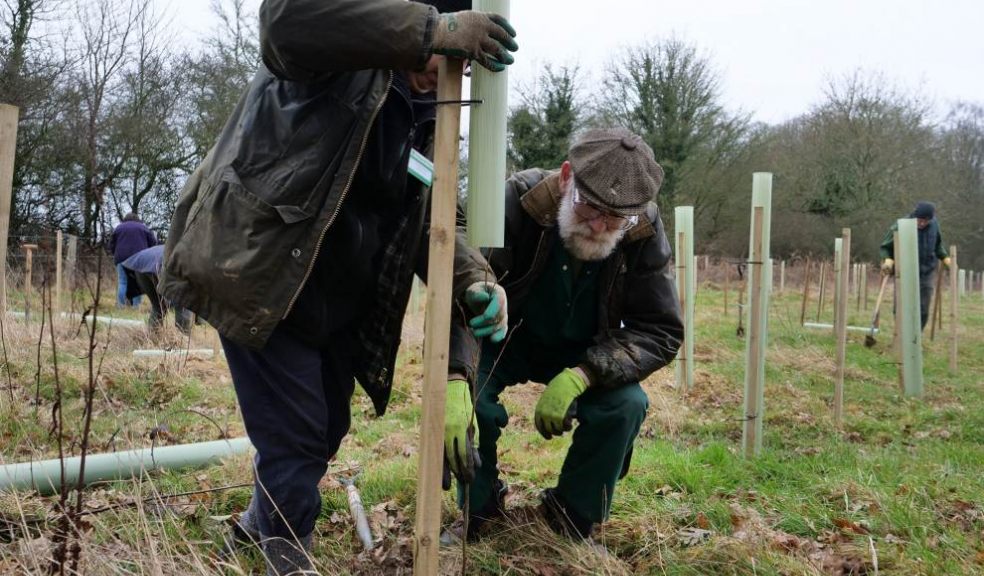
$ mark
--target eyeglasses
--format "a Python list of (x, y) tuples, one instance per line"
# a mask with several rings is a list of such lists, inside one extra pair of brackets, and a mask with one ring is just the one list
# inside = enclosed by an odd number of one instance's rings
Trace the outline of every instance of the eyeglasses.
[(626, 230), (632, 228), (638, 221), (638, 215), (626, 216), (614, 214), (603, 210), (591, 204), (582, 198), (580, 193), (576, 186), (575, 186), (571, 195), (571, 200), (575, 214), (583, 221), (591, 221), (602, 218), (608, 230)]

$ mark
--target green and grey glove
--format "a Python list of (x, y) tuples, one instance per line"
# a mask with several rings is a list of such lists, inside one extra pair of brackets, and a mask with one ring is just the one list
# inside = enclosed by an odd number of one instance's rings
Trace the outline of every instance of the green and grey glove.
[(493, 343), (499, 343), (505, 338), (508, 328), (507, 299), (505, 291), (501, 286), (496, 283), (482, 281), (471, 284), (465, 291), (464, 299), (467, 306), (475, 316), (469, 319), (469, 326), (476, 338), (482, 338), (488, 336)]
[(484, 67), (494, 72), (502, 71), (515, 60), (509, 51), (515, 52), (519, 47), (514, 39), (516, 32), (507, 20), (499, 15), (470, 10), (441, 14), (433, 33), (433, 52), (455, 58), (475, 60)]
[(481, 460), (475, 447), (478, 441), (478, 429), (471, 398), (470, 384), (463, 380), (452, 380), (447, 383), (444, 437), (445, 457), (452, 473), (461, 481), (467, 483), (474, 480), (476, 469), (481, 466)]
[(566, 368), (551, 380), (542, 394), (536, 406), (534, 419), (536, 428), (544, 438), (550, 439), (554, 436), (559, 436), (573, 427), (569, 414), (569, 410), (576, 399), (587, 390), (588, 384), (579, 369)]

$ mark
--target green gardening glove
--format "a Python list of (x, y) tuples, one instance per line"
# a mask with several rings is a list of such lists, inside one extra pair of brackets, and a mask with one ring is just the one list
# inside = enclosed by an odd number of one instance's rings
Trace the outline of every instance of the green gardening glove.
[(551, 380), (542, 394), (535, 408), (535, 426), (542, 436), (547, 439), (558, 436), (571, 429), (571, 424), (568, 415), (568, 411), (575, 399), (586, 391), (587, 383), (577, 370), (565, 368), (562, 372)]
[(516, 32), (506, 19), (498, 15), (469, 10), (450, 13), (441, 14), (435, 28), (433, 35), (433, 53), (463, 59), (475, 60), (484, 67), (494, 72), (500, 72), (515, 61), (510, 51), (514, 52), (519, 48), (514, 39)]
[(482, 338), (488, 336), (493, 343), (500, 343), (507, 335), (508, 323), (506, 296), (505, 290), (496, 283), (481, 281), (471, 284), (466, 290), (464, 296), (465, 303), (475, 316), (469, 319), (469, 326), (476, 338)]
[(468, 483), (474, 480), (476, 468), (481, 467), (481, 461), (475, 446), (478, 441), (478, 428), (471, 399), (470, 384), (463, 380), (452, 380), (447, 383), (446, 396), (445, 423), (444, 438), (445, 458), (452, 472), (460, 481)]

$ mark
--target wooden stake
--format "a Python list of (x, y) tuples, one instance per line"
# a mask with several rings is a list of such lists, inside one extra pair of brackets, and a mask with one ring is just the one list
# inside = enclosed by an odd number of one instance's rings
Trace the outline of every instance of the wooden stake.
[(53, 314), (52, 321), (59, 316), (61, 309), (62, 273), (63, 234), (59, 229), (56, 233), (55, 268), (55, 286), (54, 297), (52, 303), (52, 308)]
[(861, 289), (863, 305), (863, 310), (867, 310), (868, 290), (868, 279), (869, 273), (868, 264), (864, 263), (862, 266), (862, 282)]
[(785, 288), (786, 270), (786, 264), (785, 260), (780, 260), (780, 285), (779, 289), (780, 293), (784, 293)]
[(808, 300), (810, 295), (810, 285), (812, 266), (812, 262), (808, 259), (805, 266), (805, 273), (804, 271), (805, 278), (804, 283), (803, 298), (801, 307), (800, 322), (801, 325), (805, 324), (806, 318), (805, 318)]
[[(435, 140), (435, 167), (432, 203), (427, 287), (428, 291), (424, 349), (424, 378), (421, 406), (421, 424), (413, 572), (417, 576), (438, 575), (439, 559), (439, 538), (443, 465), (443, 435), (447, 380), (450, 318), (452, 303), (452, 282), (459, 153), (460, 105), (438, 106)], [(462, 60), (447, 58), (440, 64), (437, 101), (456, 101), (461, 99)]]
[(726, 260), (724, 263), (724, 288), (723, 301), (724, 315), (726, 318), (729, 313), (728, 304), (729, 289), (730, 279), (730, 268), (729, 264)]
[(6, 314), (7, 306), (6, 293), (8, 240), (12, 190), (19, 112), (18, 108), (5, 104), (0, 104), (0, 314)]
[(77, 237), (73, 235), (68, 235), (67, 250), (65, 273), (65, 281), (66, 287), (69, 292), (70, 296), (69, 300), (72, 301), (75, 287), (75, 280), (77, 261)]
[(770, 230), (772, 173), (756, 173), (753, 178), (752, 231), (750, 242), (748, 271), (749, 314), (746, 344), (746, 365), (743, 439), (744, 456), (748, 458), (758, 455), (761, 451), (764, 413), (764, 377), (769, 291), (768, 263), (770, 258)]
[(25, 263), (23, 288), (28, 297), (33, 291), (32, 275), (33, 267), (33, 252), (40, 247), (36, 244), (25, 244), (21, 246), (25, 253)]
[(958, 306), (959, 302), (958, 289), (958, 277), (957, 272), (958, 268), (957, 251), (957, 246), (951, 246), (949, 251), (951, 260), (950, 269), (950, 328), (951, 332), (949, 362), (949, 369), (951, 373), (956, 374), (958, 370), (958, 364), (957, 360), (958, 350)]
[(849, 275), (849, 271), (842, 266), (842, 252), (843, 238), (835, 238), (834, 259), (832, 263), (835, 278), (834, 285), (833, 311), (834, 315), (832, 326), (832, 335), (836, 338), (838, 331), (838, 314), (840, 302), (838, 298), (843, 299), (840, 289), (842, 277)]
[(835, 382), (834, 401), (834, 417), (835, 425), (841, 427), (843, 418), (844, 383), (846, 359), (847, 329), (847, 316), (849, 292), (849, 284), (847, 276), (847, 271), (850, 266), (851, 258), (851, 229), (845, 227), (842, 231), (841, 258), (840, 267), (844, 271), (840, 279), (840, 284), (837, 288), (838, 295), (837, 300), (836, 320), (835, 324), (836, 328), (837, 351), (836, 355), (837, 371)]
[(824, 306), (826, 277), (826, 265), (825, 261), (821, 261), (820, 265), (819, 288), (819, 299), (816, 317), (816, 321), (819, 322), (821, 318), (821, 314)]
[(942, 301), (942, 282), (944, 267), (942, 261), (938, 265), (937, 270), (935, 288), (932, 300), (932, 305), (930, 317), (930, 340), (934, 342), (938, 318), (942, 313), (941, 309)]

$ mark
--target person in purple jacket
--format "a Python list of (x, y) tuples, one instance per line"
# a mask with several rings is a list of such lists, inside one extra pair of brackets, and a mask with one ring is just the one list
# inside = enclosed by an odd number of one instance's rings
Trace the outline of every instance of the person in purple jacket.
[(131, 212), (124, 216), (123, 220), (113, 231), (108, 244), (108, 250), (113, 256), (118, 275), (117, 307), (123, 307), (130, 305), (136, 307), (140, 305), (141, 298), (137, 296), (131, 299), (127, 299), (127, 277), (123, 262), (133, 255), (149, 247), (157, 245), (157, 240), (154, 234), (138, 217), (135, 213)]

